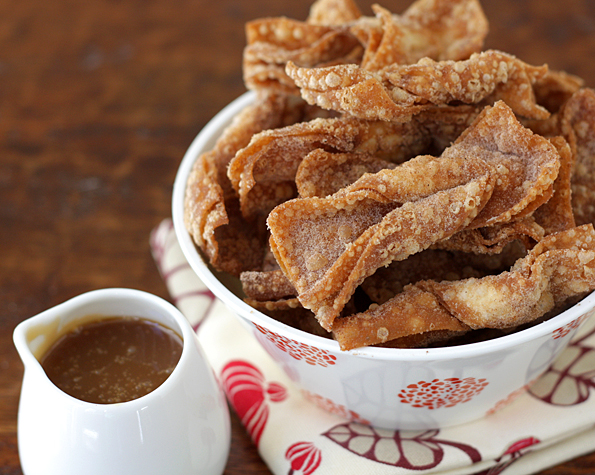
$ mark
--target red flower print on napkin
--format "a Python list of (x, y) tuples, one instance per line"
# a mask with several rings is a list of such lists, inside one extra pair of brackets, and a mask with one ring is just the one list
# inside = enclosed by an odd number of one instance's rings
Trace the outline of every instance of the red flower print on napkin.
[[(184, 304), (193, 305), (198, 311), (185, 315), (189, 320), (194, 330), (197, 331), (201, 324), (209, 315), (216, 301), (216, 297), (196, 276), (182, 253), (173, 229), (173, 223), (169, 218), (151, 232), (150, 239), (151, 250), (158, 269), (168, 288), (173, 303), (181, 309)], [(194, 285), (179, 285), (183, 280), (186, 284), (189, 279), (195, 279)]]
[(315, 445), (310, 442), (297, 442), (288, 448), (284, 457), (290, 461), (291, 467), (287, 475), (292, 475), (296, 471), (301, 471), (303, 475), (310, 475), (318, 468), (321, 462), (321, 452)]
[(469, 457), (472, 464), (481, 461), (481, 456), (478, 450), (468, 445), (452, 441), (438, 439), (439, 430), (434, 430), (417, 432), (411, 431), (404, 432), (378, 429), (372, 427), (354, 423), (346, 423), (335, 426), (323, 435), (345, 449), (363, 458), (380, 463), (411, 470), (425, 470), (437, 467), (444, 458), (444, 446), (450, 446), (462, 451)]
[(261, 371), (253, 365), (245, 361), (237, 360), (228, 363), (221, 371), (221, 379), (223, 388), (231, 404), (242, 422), (257, 447), (261, 436), (266, 424), (269, 413), (269, 406), (268, 401), (277, 402), (285, 400), (287, 396), (287, 391), (283, 386), (277, 383), (267, 383)]
[(532, 450), (526, 450), (527, 448), (540, 443), (540, 440), (533, 437), (528, 437), (514, 443), (507, 449), (503, 455), (496, 460), (497, 464), (489, 469), (476, 474), (477, 475), (499, 475), (513, 463), (519, 459)]
[(442, 407), (451, 407), (461, 403), (467, 402), (480, 393), (489, 383), (484, 379), (478, 379), (471, 377), (462, 379), (454, 377), (455, 378), (437, 379), (430, 381), (421, 381), (408, 385), (407, 388), (401, 390), (398, 396), (401, 402), (410, 404), (414, 407), (430, 409), (436, 409)]

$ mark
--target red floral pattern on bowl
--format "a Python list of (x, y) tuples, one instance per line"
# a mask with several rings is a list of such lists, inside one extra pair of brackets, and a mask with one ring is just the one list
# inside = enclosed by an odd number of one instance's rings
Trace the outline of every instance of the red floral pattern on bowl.
[(516, 390), (511, 393), (506, 397), (497, 402), (491, 409), (486, 412), (486, 416), (492, 414), (498, 411), (502, 408), (510, 404), (520, 396), (528, 391), (530, 387), (534, 384), (536, 380), (533, 380), (528, 383), (524, 385), (520, 388)]
[(452, 407), (458, 404), (467, 402), (480, 393), (489, 383), (484, 379), (477, 379), (473, 377), (469, 377), (462, 379), (454, 377), (441, 380), (437, 379), (430, 381), (421, 381), (409, 385), (399, 393), (400, 402), (409, 404), (413, 407), (433, 409), (444, 407)]
[(563, 326), (558, 328), (552, 332), (552, 337), (555, 339), (563, 338), (567, 335), (573, 330), (578, 328), (584, 321), (591, 316), (591, 313), (586, 313), (575, 319)]
[(370, 424), (370, 422), (352, 410), (348, 410), (345, 406), (336, 403), (330, 399), (303, 389), (302, 393), (304, 397), (315, 404), (322, 409), (333, 414), (335, 414), (347, 419), (364, 424)]
[(296, 360), (302, 360), (311, 365), (317, 365), (323, 367), (335, 365), (336, 357), (324, 350), (287, 338), (254, 323), (255, 327), (270, 341), (278, 348), (287, 353)]

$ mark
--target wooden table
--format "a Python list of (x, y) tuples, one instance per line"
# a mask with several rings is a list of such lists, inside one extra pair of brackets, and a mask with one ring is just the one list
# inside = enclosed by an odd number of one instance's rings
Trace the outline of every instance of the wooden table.
[[(287, 0), (120, 0), (0, 0), (0, 474), (21, 475), (17, 451), (17, 406), (23, 368), (12, 344), (12, 330), (21, 321), (82, 292), (103, 287), (126, 286), (169, 297), (150, 254), (148, 236), (153, 227), (170, 215), (171, 188), (178, 165), (193, 137), (219, 109), (244, 91), (241, 68), (245, 21), (259, 17), (284, 15), (304, 20), (310, 3)], [(587, 0), (484, 0), (483, 5), (492, 25), (486, 46), (506, 50), (533, 64), (549, 63), (551, 67), (581, 75), (591, 87), (595, 86), (595, 3)], [(226, 475), (269, 473), (238, 422), (234, 418), (232, 450)], [(595, 452), (543, 472), (548, 475), (595, 473)], [(382, 4), (396, 13), (405, 10), (409, 0), (392, 0)], [(358, 2), (365, 14), (371, 14), (370, 1)]]

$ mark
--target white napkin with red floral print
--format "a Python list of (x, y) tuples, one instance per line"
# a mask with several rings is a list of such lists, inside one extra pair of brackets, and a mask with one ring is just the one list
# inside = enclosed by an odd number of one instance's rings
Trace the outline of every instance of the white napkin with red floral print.
[(240, 417), (264, 461), (275, 475), (382, 474), (464, 474), (504, 475), (531, 474), (595, 450), (595, 316), (585, 323), (569, 347), (538, 382), (507, 405), (484, 419), (452, 428), (419, 432), (382, 430), (355, 423), (323, 410), (307, 400), (240, 321), (211, 293), (190, 268), (177, 242), (171, 221), (165, 220), (151, 232), (152, 252), (173, 301), (191, 322), (232, 406)]

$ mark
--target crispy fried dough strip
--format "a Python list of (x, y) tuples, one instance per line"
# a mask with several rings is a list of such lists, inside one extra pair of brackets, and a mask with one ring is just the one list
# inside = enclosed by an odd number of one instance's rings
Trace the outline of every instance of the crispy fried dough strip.
[(294, 180), (296, 172), (303, 158), (312, 151), (319, 148), (331, 152), (353, 152), (370, 154), (384, 160), (399, 163), (430, 150), (438, 155), (460, 135), (476, 118), (481, 109), (475, 106), (431, 107), (411, 121), (403, 124), (383, 121), (368, 121), (347, 117), (318, 119), (256, 134), (245, 148), (239, 151), (229, 164), (228, 176), (240, 199), (242, 213), (247, 219), (259, 214), (266, 214), (276, 205), (295, 196)]
[(571, 199), (571, 183), (572, 171), (574, 164), (574, 156), (568, 143), (563, 137), (554, 137), (549, 139), (559, 152), (561, 165), (558, 175), (553, 185), (553, 195), (551, 199), (537, 209), (533, 215), (537, 224), (543, 228), (546, 234), (550, 234), (570, 229), (575, 227), (575, 222)]
[(428, 106), (425, 100), (421, 105), (417, 103), (414, 96), (401, 89), (397, 90), (398, 97), (393, 98), (391, 86), (384, 84), (384, 79), (381, 73), (367, 71), (356, 65), (342, 65), (323, 68), (301, 68), (290, 61), (286, 67), (286, 72), (300, 89), (301, 96), (309, 103), (316, 104), (325, 109), (338, 111), (361, 119), (405, 122)]
[(373, 306), (368, 311), (335, 320), (332, 328), (333, 336), (339, 343), (341, 350), (347, 350), (359, 347), (374, 345), (400, 338), (436, 331), (464, 332), (469, 330), (469, 327), (450, 315), (440, 304), (434, 295), (414, 287), (408, 291), (399, 294), (382, 305)]
[(440, 60), (458, 60), (467, 58), (471, 53), (480, 51), (489, 27), (478, 0), (418, 0), (400, 17), (378, 6), (373, 7), (378, 18), (363, 17), (355, 4), (348, 0), (327, 0), (313, 4), (307, 23), (282, 17), (259, 19), (246, 24), (247, 45), (244, 51), (243, 61), (244, 81), (249, 89), (266, 88), (289, 93), (298, 91), (283, 69), (288, 61), (303, 67), (318, 67), (342, 64), (358, 64), (363, 61), (363, 66), (369, 69), (379, 69), (395, 62), (402, 64), (411, 64), (426, 56)]
[(572, 203), (576, 224), (595, 223), (595, 90), (588, 88), (580, 90), (570, 98), (561, 111), (561, 124), (563, 135), (568, 141), (575, 157), (575, 161), (571, 179)]
[(499, 101), (492, 107), (488, 107), (478, 116), (473, 125), (464, 131), (450, 148), (444, 150), (446, 155), (474, 155), (484, 160), (491, 165), (498, 176), (496, 187), (490, 201), (470, 227), (475, 228), (508, 222), (512, 219), (521, 217), (535, 209), (532, 205), (537, 199), (537, 206), (549, 197), (560, 166), (560, 156), (551, 142), (522, 126), (505, 102)]
[(501, 253), (493, 255), (479, 255), (456, 251), (448, 251), (437, 249), (429, 249), (413, 255), (404, 260), (392, 262), (389, 266), (380, 268), (361, 284), (361, 288), (374, 303), (382, 304), (401, 292), (407, 285), (415, 283), (421, 280), (450, 281), (474, 277), (481, 277), (501, 272), (510, 268), (518, 258), (523, 257), (526, 253), (523, 247), (512, 243), (507, 246)]
[(304, 306), (313, 310), (324, 328), (330, 329), (332, 322), (352, 295), (358, 285), (378, 268), (394, 260), (403, 259), (464, 228), (485, 204), (493, 188), (488, 168), (482, 160), (448, 158), (438, 159), (427, 156), (421, 156), (406, 162), (393, 170), (385, 170), (373, 175), (365, 175), (352, 185), (327, 198), (309, 198), (292, 200), (280, 205), (271, 212), (267, 221), (271, 232), (271, 248), (282, 269), (298, 291), (298, 297)]
[(308, 154), (299, 165), (295, 180), (299, 196), (303, 198), (308, 197), (322, 197), (330, 195), (353, 183), (365, 173), (376, 173), (382, 170), (395, 168), (396, 164), (381, 159), (366, 153), (332, 153), (317, 149)]
[(295, 87), (282, 70), (288, 61), (307, 67), (314, 67), (325, 64), (339, 64), (354, 59), (359, 60), (363, 51), (359, 40), (345, 27), (334, 27), (311, 24), (283, 17), (254, 20), (246, 24), (247, 45), (243, 54), (243, 67), (244, 81), (249, 90), (267, 87), (288, 93), (295, 93)]
[(558, 112), (565, 102), (584, 85), (584, 80), (581, 78), (563, 71), (548, 70), (546, 74), (535, 82), (534, 89), (537, 103), (545, 107), (552, 113)]
[[(459, 60), (468, 58), (471, 54), (482, 50), (484, 41), (489, 29), (489, 23), (478, 0), (417, 0), (407, 9), (402, 18), (404, 23), (408, 25), (415, 24), (421, 30), (427, 30), (428, 44), (424, 51), (420, 49), (420, 53), (425, 57), (430, 57), (437, 60)], [(432, 49), (440, 51), (436, 53), (431, 53)]]
[[(550, 118), (541, 120), (537, 119), (522, 119), (525, 126), (539, 134), (546, 137), (551, 137), (562, 135), (561, 113), (568, 101), (577, 93), (577, 98), (581, 95), (580, 91), (584, 83), (583, 79), (567, 73), (563, 71), (557, 71), (549, 70), (546, 74), (535, 82), (534, 87), (534, 91), (537, 103), (542, 106), (548, 109), (551, 113)], [(568, 136), (564, 137), (568, 140)]]
[(409, 332), (414, 335), (426, 331), (445, 329), (460, 323), (462, 332), (466, 329), (492, 328), (507, 329), (536, 320), (568, 299), (595, 289), (595, 232), (591, 224), (550, 235), (541, 242), (525, 257), (517, 261), (511, 270), (497, 275), (453, 281), (438, 282), (430, 280), (407, 286), (403, 291), (382, 305), (374, 306), (366, 312), (334, 320), (333, 334), (343, 350), (386, 342), (394, 338), (402, 338)]
[(372, 7), (381, 25), (380, 33), (371, 32), (369, 37), (374, 40), (368, 41), (361, 67), (370, 70), (378, 70), (393, 64), (413, 64), (425, 56), (438, 60), (459, 60), (466, 59), (473, 53), (480, 52), (488, 29), (488, 22), (478, 0), (418, 0), (410, 6), (402, 16), (394, 15), (378, 5)]
[(362, 16), (361, 11), (353, 0), (317, 0), (311, 5), (307, 21), (307, 23), (318, 25), (341, 25), (355, 21)]
[[(189, 176), (184, 205), (186, 227), (196, 243), (216, 268), (238, 275), (241, 270), (254, 268), (261, 259), (263, 242), (254, 226), (247, 226), (238, 212), (237, 198), (226, 175), (226, 169), (230, 160), (238, 150), (246, 145), (254, 134), (264, 129), (283, 126), (301, 119), (304, 114), (304, 101), (273, 94), (262, 94), (257, 96), (254, 102), (235, 117), (232, 123), (223, 133), (212, 150), (205, 153), (198, 157)], [(220, 245), (219, 240), (224, 240), (233, 246), (229, 248)]]
[(301, 68), (291, 62), (287, 63), (286, 72), (300, 89), (302, 97), (308, 102), (324, 108), (347, 113), (360, 118), (399, 121), (406, 121), (430, 104), (438, 105), (459, 102), (475, 104), (485, 100), (504, 100), (516, 114), (532, 118), (546, 119), (550, 113), (536, 103), (532, 85), (547, 72), (547, 66), (537, 67), (529, 65), (509, 54), (493, 50), (483, 52), (473, 54), (468, 60), (437, 62), (425, 57), (413, 65), (393, 65), (376, 72), (367, 71), (356, 65), (341, 65), (316, 69)]
[(242, 284), (242, 289), (248, 298), (259, 301), (268, 301), (277, 300), (289, 297), (295, 297), (297, 293), (291, 282), (287, 279), (281, 270), (276, 270), (267, 272), (255, 271), (249, 271), (243, 272), (240, 276), (240, 280)]
[(276, 205), (294, 196), (295, 192), (294, 184), (296, 171), (304, 156), (318, 148), (333, 152), (365, 152), (396, 161), (403, 161), (419, 154), (427, 147), (430, 141), (427, 133), (419, 123), (393, 124), (380, 121), (368, 122), (350, 118), (334, 118), (329, 119), (317, 119), (274, 130), (267, 130), (255, 135), (247, 146), (238, 152), (229, 165), (228, 176), (239, 197), (244, 216), (249, 218), (260, 212), (266, 214)]
[(470, 279), (453, 282), (436, 282), (432, 281), (418, 282), (416, 286), (437, 296), (443, 306), (459, 320), (473, 328), (507, 328), (529, 322), (541, 316), (570, 297), (595, 289), (595, 233), (591, 224), (547, 236), (531, 250), (527, 256), (516, 263), (510, 271), (480, 279)]
[(526, 249), (530, 249), (539, 241), (544, 237), (544, 229), (539, 225), (530, 217), (508, 223), (472, 229), (466, 229), (456, 234), (449, 238), (435, 244), (432, 248), (454, 251), (458, 251), (476, 254), (499, 254), (506, 245), (513, 241), (521, 241)]

